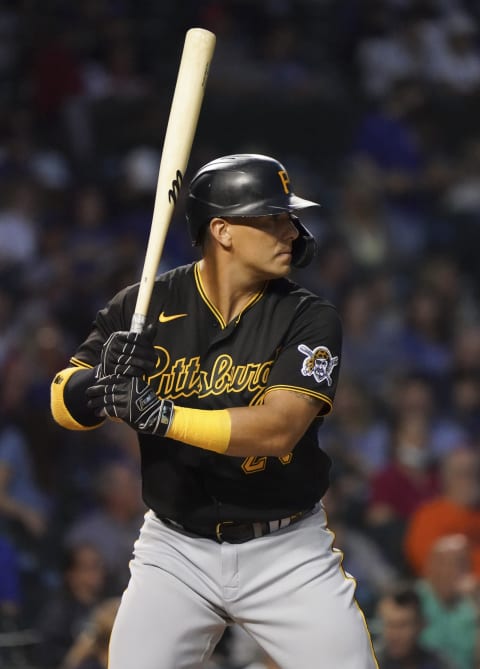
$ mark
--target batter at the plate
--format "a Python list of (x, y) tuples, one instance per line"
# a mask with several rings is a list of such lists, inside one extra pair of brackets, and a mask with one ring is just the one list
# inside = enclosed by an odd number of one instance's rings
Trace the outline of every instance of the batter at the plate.
[(340, 552), (334, 551), (321, 500), (328, 487), (330, 460), (317, 444), (317, 432), (334, 399), (341, 359), (341, 323), (333, 305), (287, 279), (291, 267), (309, 264), (316, 244), (296, 213), (315, 204), (295, 196), (286, 170), (277, 160), (263, 155), (241, 154), (219, 158), (202, 167), (192, 179), (187, 200), (187, 220), (193, 243), (201, 247), (201, 260), (160, 275), (155, 283), (144, 332), (128, 333), (139, 285), (126, 287), (98, 312), (92, 332), (72, 356), (70, 367), (59, 372), (52, 383), (52, 411), (56, 420), (68, 429), (92, 429), (110, 417), (123, 420), (139, 433), (144, 500), (149, 508), (131, 560), (131, 578), (116, 619), (110, 645), (109, 669), (190, 669), (204, 667), (227, 625), (238, 623), (282, 669), (373, 669), (377, 667), (364, 617), (355, 600), (355, 581), (342, 571)]

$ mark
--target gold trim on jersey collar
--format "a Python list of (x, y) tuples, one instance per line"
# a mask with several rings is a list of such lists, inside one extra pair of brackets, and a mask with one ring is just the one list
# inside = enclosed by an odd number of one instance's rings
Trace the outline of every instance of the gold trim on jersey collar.
[[(206, 293), (204, 288), (198, 263), (196, 263), (194, 267), (194, 275), (197, 288), (202, 298), (219, 322), (223, 330), (228, 326), (222, 315), (215, 305), (211, 302)], [(268, 282), (267, 281), (261, 291), (253, 296), (247, 303), (235, 318), (235, 323), (237, 326), (245, 311), (251, 307), (264, 296)]]

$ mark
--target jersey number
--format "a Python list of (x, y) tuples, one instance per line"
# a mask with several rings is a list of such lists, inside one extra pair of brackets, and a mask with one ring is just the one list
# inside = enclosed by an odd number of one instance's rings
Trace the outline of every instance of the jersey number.
[[(247, 474), (257, 473), (265, 470), (268, 458), (265, 456), (249, 456), (243, 461), (242, 466), (243, 471)], [(277, 459), (284, 465), (290, 464), (294, 454), (290, 453)]]

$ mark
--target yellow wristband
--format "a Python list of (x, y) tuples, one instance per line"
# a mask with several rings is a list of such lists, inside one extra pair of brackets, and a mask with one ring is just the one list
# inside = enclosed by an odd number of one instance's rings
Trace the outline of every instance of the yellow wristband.
[(173, 419), (166, 433), (167, 437), (193, 446), (223, 454), (227, 451), (230, 442), (231, 430), (231, 418), (227, 409), (219, 410), (204, 410), (181, 407), (175, 405)]

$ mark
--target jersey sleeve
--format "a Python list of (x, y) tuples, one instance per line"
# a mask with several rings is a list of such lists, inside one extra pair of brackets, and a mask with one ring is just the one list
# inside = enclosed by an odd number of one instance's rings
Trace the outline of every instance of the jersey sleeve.
[(310, 299), (304, 301), (297, 311), (282, 347), (270, 373), (265, 394), (277, 389), (292, 390), (320, 399), (323, 403), (318, 415), (327, 415), (331, 410), (337, 385), (340, 366), (342, 335), (341, 321), (335, 308), (319, 300)]

